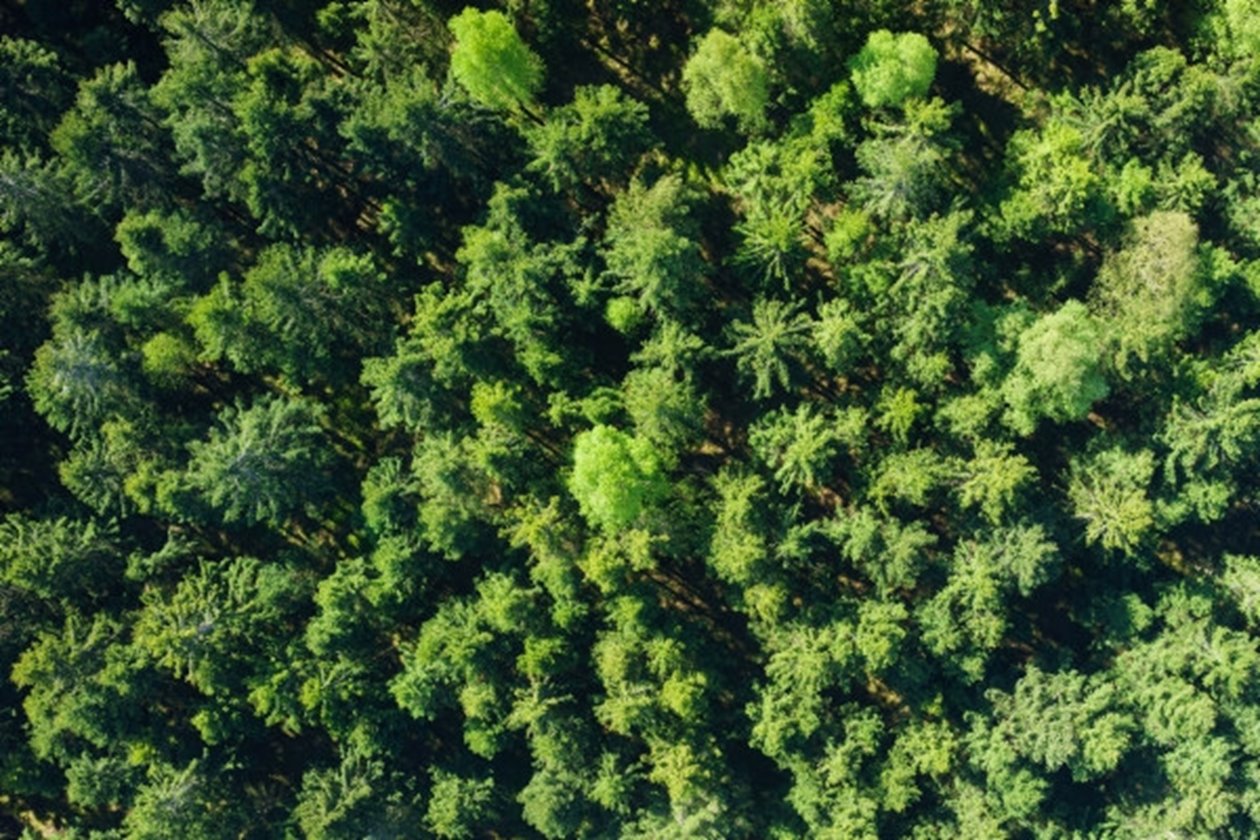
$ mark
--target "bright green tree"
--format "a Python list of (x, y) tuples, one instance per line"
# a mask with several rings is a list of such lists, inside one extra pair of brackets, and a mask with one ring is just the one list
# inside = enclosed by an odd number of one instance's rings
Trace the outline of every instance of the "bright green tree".
[(455, 40), (450, 59), (451, 74), (467, 91), (474, 100), (492, 109), (505, 110), (531, 106), (542, 84), (544, 70), (541, 59), (523, 41), (507, 17), (496, 9), (484, 13), (470, 6), (449, 20), (448, 26)]
[(1057, 421), (1083, 419), (1095, 402), (1107, 396), (1110, 389), (1104, 374), (1101, 329), (1081, 302), (1072, 299), (1054, 312), (1044, 315), (1025, 330), (1019, 337), (1016, 364), (1002, 388), (1009, 408), (1007, 419), (1020, 434), (1031, 434), (1041, 417)]
[(608, 426), (599, 425), (578, 435), (574, 440), (573, 469), (568, 485), (583, 514), (591, 524), (608, 532), (616, 532), (636, 523), (644, 511), (663, 497), (666, 487), (660, 465), (650, 443)]
[(901, 105), (905, 100), (925, 96), (935, 76), (937, 60), (937, 52), (922, 34), (911, 32), (895, 34), (887, 30), (877, 30), (869, 35), (864, 46), (850, 62), (852, 82), (863, 102), (870, 108)]
[(682, 78), (688, 111), (701, 127), (718, 128), (727, 116), (734, 117), (741, 130), (746, 133), (759, 132), (765, 125), (765, 112), (769, 99), (769, 79), (763, 64), (734, 36), (720, 29), (712, 29), (702, 37), (684, 68)]

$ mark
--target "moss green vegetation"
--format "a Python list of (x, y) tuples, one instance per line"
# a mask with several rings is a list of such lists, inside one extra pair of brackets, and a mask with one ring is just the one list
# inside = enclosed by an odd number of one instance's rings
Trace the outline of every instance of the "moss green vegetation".
[(0, 5), (0, 835), (95, 840), (362, 840), (366, 838), (909, 838), (1246, 838), (1260, 836), (1260, 5), (1254, 0), (925, 0), (532, 0), (31, 0)]

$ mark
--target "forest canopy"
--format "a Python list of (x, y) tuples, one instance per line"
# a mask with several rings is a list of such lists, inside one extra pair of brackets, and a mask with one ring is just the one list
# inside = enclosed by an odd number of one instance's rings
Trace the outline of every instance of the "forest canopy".
[(362, 838), (1243, 838), (1260, 836), (1260, 3), (1250, 0), (828, 2), (824, 0), (485, 0), (20, 0), (0, 5), (0, 838), (95, 840)]

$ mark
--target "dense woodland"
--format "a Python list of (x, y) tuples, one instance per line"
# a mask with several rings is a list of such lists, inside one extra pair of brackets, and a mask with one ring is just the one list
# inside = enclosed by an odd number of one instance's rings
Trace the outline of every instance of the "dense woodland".
[(1260, 836), (1260, 0), (509, 0), (479, 8), (453, 0), (5, 0), (0, 18), (0, 836), (78, 840), (241, 838), (1249, 838)]

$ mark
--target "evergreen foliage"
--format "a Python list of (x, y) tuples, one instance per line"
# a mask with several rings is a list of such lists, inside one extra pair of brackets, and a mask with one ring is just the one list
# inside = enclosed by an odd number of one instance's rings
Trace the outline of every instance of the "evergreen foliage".
[(0, 5), (0, 836), (111, 840), (349, 838), (1247, 838), (1260, 835), (1260, 8), (1256, 0), (833, 2), (822, 0), (451, 4), (434, 0), (135, 0), (28, 2)]

